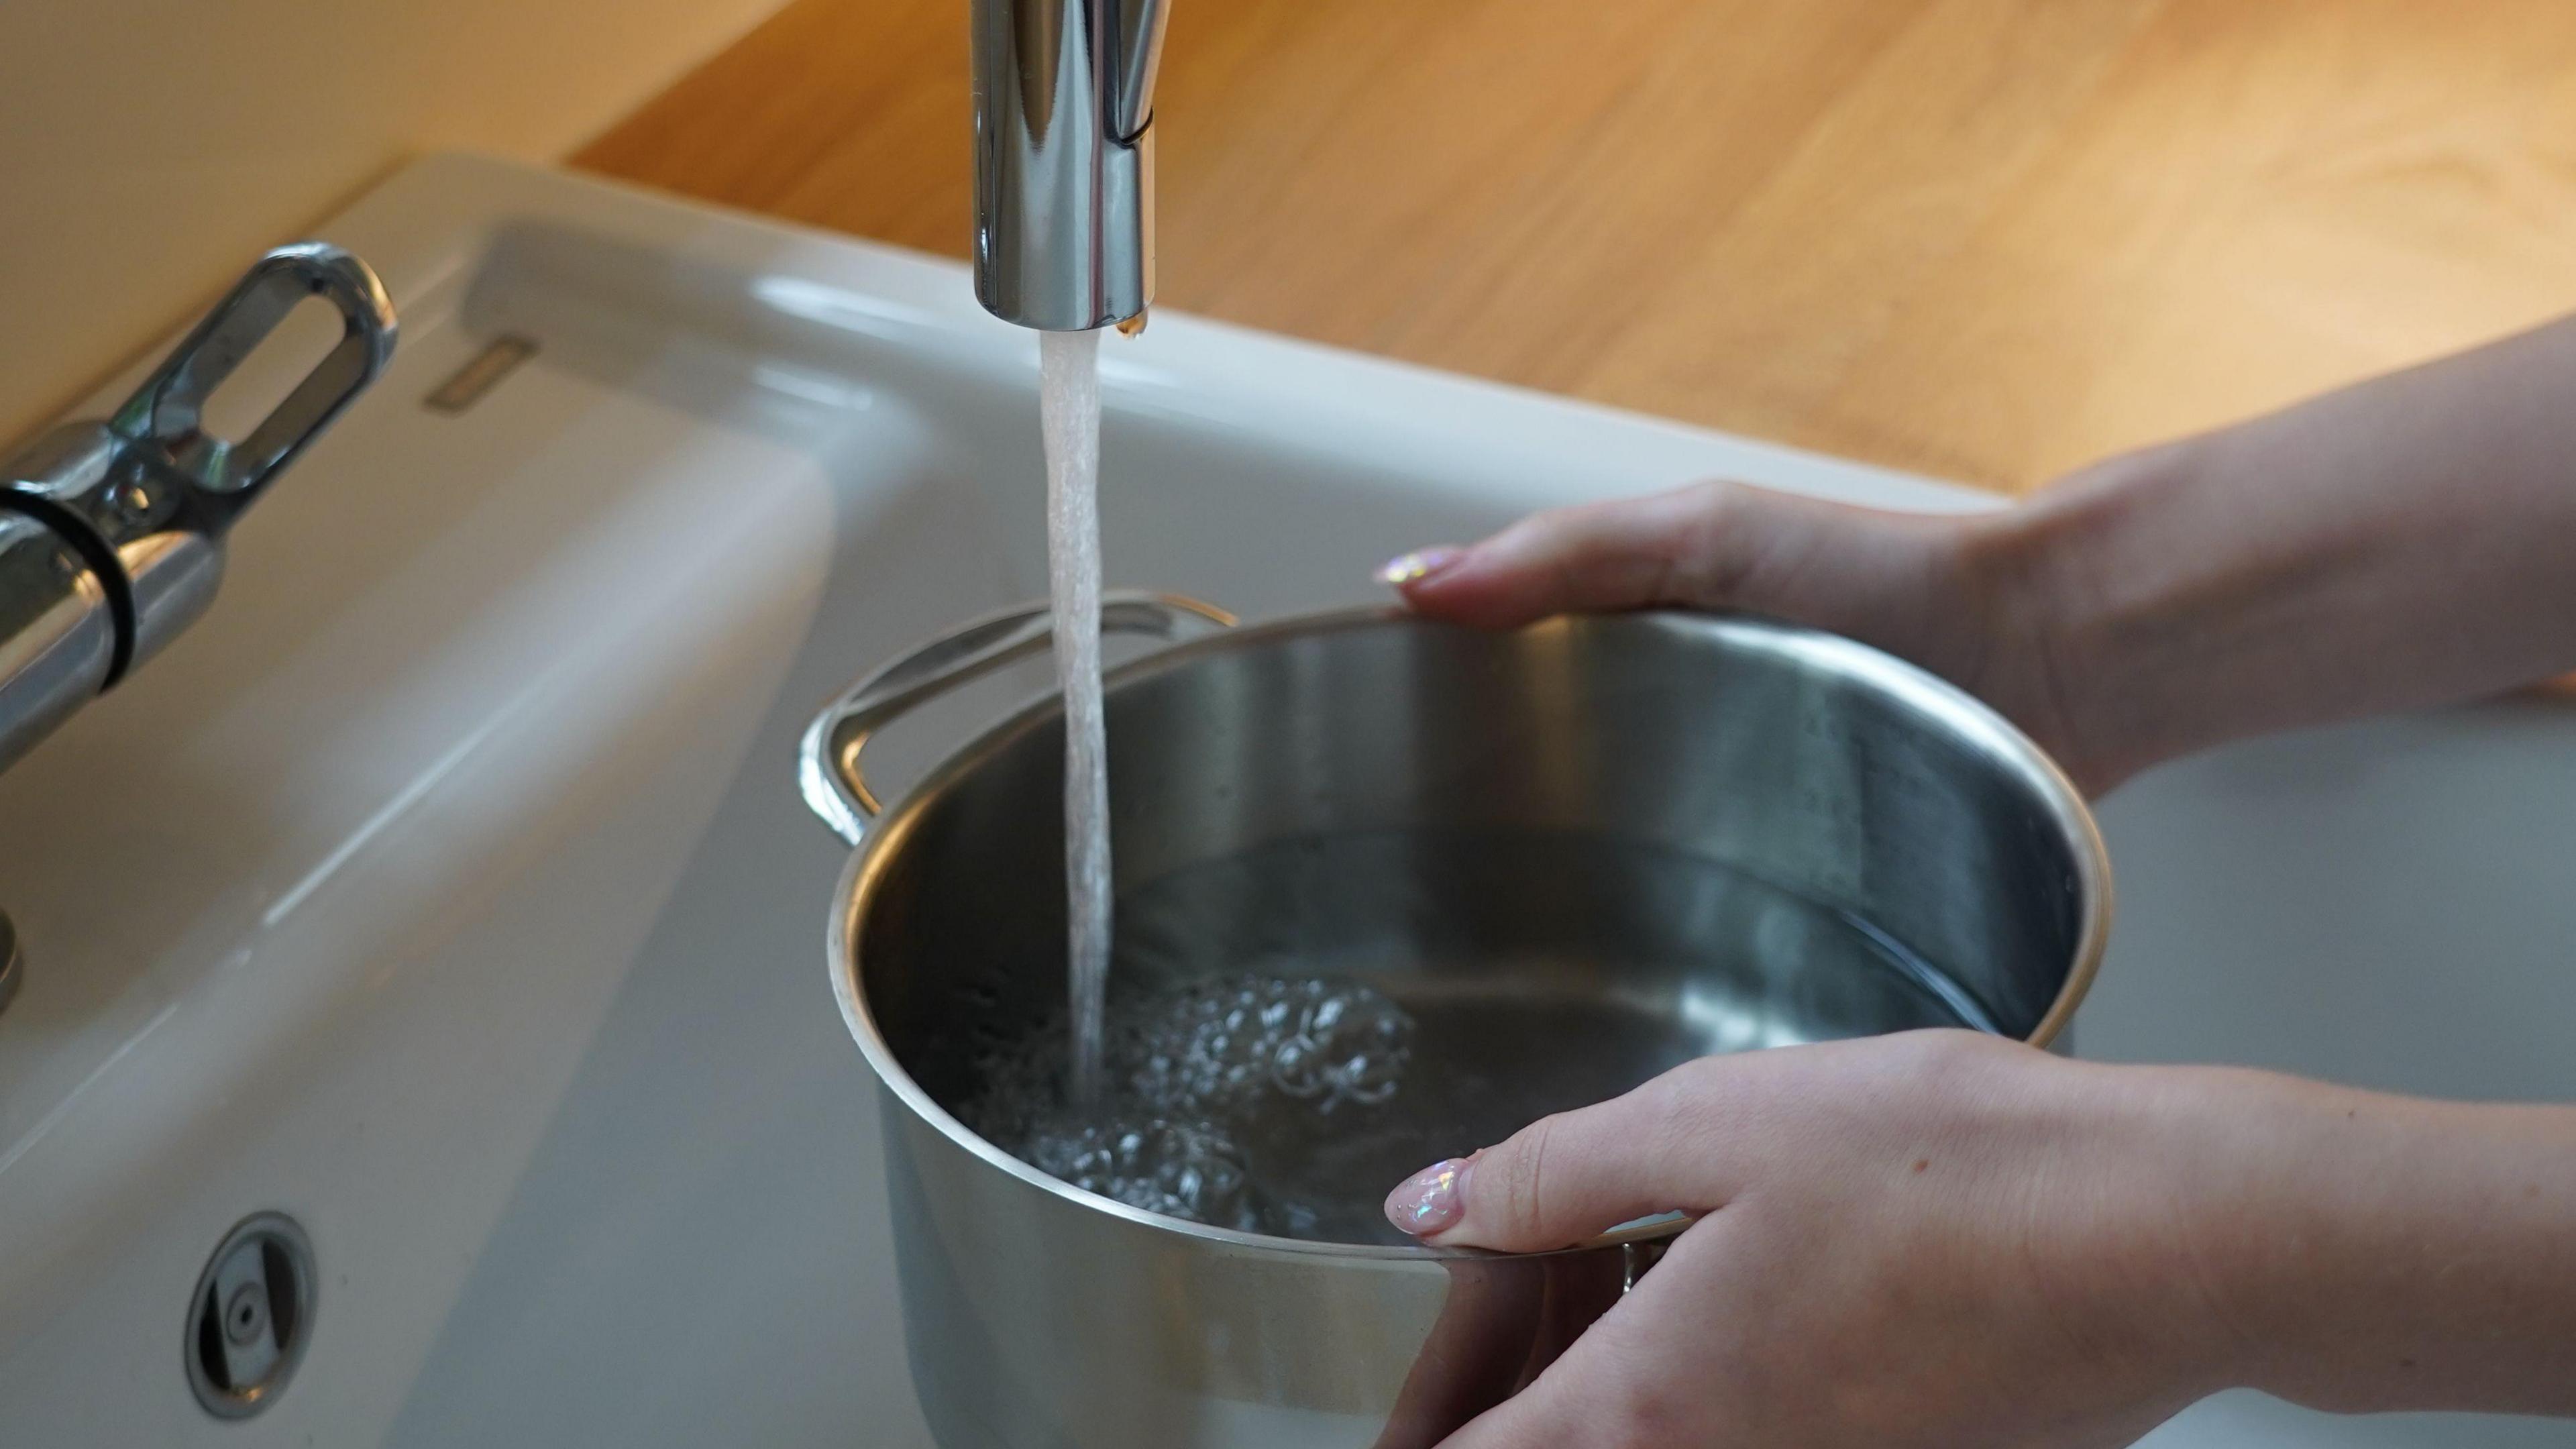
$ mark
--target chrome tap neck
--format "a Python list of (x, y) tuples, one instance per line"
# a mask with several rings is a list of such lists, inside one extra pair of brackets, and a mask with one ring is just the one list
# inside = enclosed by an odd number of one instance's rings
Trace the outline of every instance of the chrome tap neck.
[(1163, 0), (974, 0), (973, 39), (976, 196), (974, 251), (978, 300), (1002, 319), (1041, 330), (1083, 330), (1122, 323), (1145, 312), (1154, 291), (1154, 182), (1151, 96), (1166, 14)]

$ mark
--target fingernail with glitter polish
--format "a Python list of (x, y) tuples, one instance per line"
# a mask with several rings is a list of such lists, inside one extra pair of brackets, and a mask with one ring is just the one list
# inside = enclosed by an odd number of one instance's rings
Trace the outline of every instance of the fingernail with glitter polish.
[(1464, 550), (1446, 546), (1427, 548), (1406, 554), (1387, 563), (1379, 570), (1378, 577), (1382, 582), (1399, 588), (1425, 581), (1453, 566), (1466, 556)]
[(1397, 1187), (1387, 1198), (1384, 1212), (1400, 1230), (1417, 1237), (1438, 1233), (1455, 1225), (1464, 1215), (1464, 1190), (1471, 1163), (1469, 1159), (1449, 1159), (1424, 1170)]

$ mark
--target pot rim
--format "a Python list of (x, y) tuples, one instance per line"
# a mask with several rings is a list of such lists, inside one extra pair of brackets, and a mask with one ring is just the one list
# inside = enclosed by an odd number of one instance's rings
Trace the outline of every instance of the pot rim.
[[(1399, 1263), (1546, 1255), (1414, 1244), (1352, 1244), (1299, 1239), (1216, 1227), (1131, 1206), (1062, 1181), (1016, 1158), (965, 1126), (909, 1075), (880, 1031), (859, 984), (860, 930), (878, 882), (931, 803), (981, 762), (1062, 712), (1061, 696), (1049, 693), (1015, 710), (951, 752), (871, 824), (837, 879), (827, 942), (831, 987), (847, 1026), (882, 1087), (954, 1145), (1022, 1182), (1078, 1207), (1222, 1246), (1291, 1255)], [(2021, 776), (2058, 824), (2072, 847), (2084, 906), (2072, 965), (2039, 1023), (2023, 1041), (2043, 1050), (2061, 1034), (2094, 982), (2107, 944), (2115, 900), (2107, 849), (2083, 795), (2048, 754), (2004, 716), (1957, 685), (1884, 651), (1831, 632), (1742, 612), (1657, 609), (1618, 615), (1559, 616), (1524, 627), (1535, 630), (1567, 627), (1576, 620), (1645, 617), (1748, 632), (1757, 642), (1811, 659), (1822, 657), (1904, 699), (1984, 747), (1997, 762)], [(1186, 667), (1203, 657), (1286, 638), (1409, 623), (1444, 627), (1400, 607), (1366, 606), (1293, 615), (1161, 648), (1106, 672), (1103, 691)], [(1635, 1221), (1548, 1254), (1615, 1248), (1674, 1237), (1697, 1219), (1678, 1211)]]

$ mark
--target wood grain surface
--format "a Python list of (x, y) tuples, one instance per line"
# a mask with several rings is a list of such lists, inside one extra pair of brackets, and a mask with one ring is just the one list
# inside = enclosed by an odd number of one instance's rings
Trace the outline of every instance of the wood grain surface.
[[(1213, 0), (1176, 0), (1159, 97), (1161, 305), (1964, 480), (2023, 490), (2104, 452), (2209, 425), (2576, 309), (2576, 4), (2561, 0)], [(951, 255), (965, 254), (969, 201), (965, 0), (799, 0), (578, 153), (575, 165), (700, 198)]]

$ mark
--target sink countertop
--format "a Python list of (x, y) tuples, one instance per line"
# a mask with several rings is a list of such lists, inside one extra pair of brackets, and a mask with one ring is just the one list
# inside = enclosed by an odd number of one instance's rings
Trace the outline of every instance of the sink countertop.
[[(1379, 0), (1178, 0), (1158, 97), (1163, 303), (1233, 321), (1988, 486), (2023, 490), (2103, 452), (2218, 422), (2576, 308), (2576, 84), (2576, 9), (2558, 0), (2474, 0), (2433, 8), (2396, 0), (1645, 0), (1485, 0), (1465, 7), (1388, 5)], [(956, 257), (966, 250), (969, 187), (965, 0), (793, 0), (779, 15), (588, 145), (576, 165), (689, 195)]]

